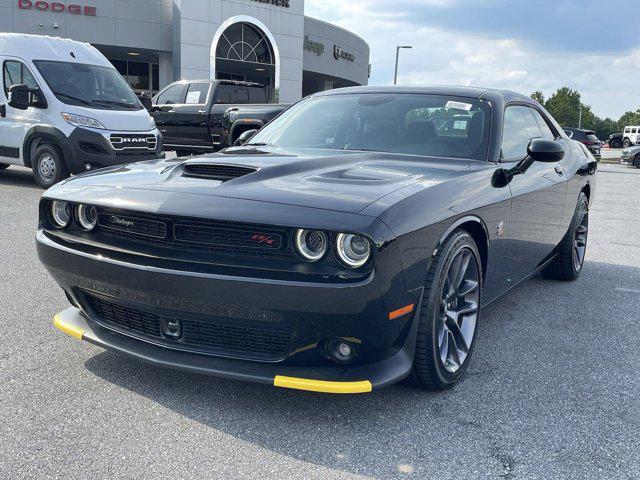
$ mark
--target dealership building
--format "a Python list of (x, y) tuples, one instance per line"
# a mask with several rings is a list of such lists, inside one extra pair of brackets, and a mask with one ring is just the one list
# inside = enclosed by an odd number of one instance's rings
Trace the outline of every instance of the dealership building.
[(58, 36), (91, 43), (108, 58), (138, 93), (147, 92), (154, 94), (174, 80), (210, 78), (243, 80), (262, 83), (267, 86), (273, 98), (285, 102), (292, 102), (314, 92), (341, 87), (367, 84), (370, 71), (369, 48), (365, 41), (356, 35), (339, 27), (304, 15), (304, 0), (104, 0), (72, 1), (0, 0), (0, 31)]

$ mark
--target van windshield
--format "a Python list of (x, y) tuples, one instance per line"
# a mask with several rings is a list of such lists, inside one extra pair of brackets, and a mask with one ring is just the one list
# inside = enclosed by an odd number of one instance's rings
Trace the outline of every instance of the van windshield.
[(126, 110), (138, 110), (143, 108), (133, 91), (115, 68), (93, 65), (68, 62), (36, 60), (34, 64), (58, 100), (68, 105), (86, 106), (99, 109)]

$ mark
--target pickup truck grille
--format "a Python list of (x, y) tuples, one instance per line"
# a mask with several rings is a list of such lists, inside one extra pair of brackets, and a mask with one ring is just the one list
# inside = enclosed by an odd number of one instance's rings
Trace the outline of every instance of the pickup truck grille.
[(216, 180), (224, 182), (256, 172), (257, 168), (229, 165), (195, 164), (186, 164), (183, 168), (183, 176)]
[[(213, 317), (205, 320), (195, 320), (191, 318), (182, 318), (177, 312), (167, 312), (167, 316), (146, 310), (144, 306), (133, 306), (121, 304), (117, 300), (81, 290), (81, 296), (85, 308), (94, 320), (103, 326), (172, 348), (215, 355), (231, 356), (268, 361), (281, 360), (288, 352), (294, 332), (284, 328), (272, 328), (263, 326), (247, 325), (245, 320), (224, 320)], [(163, 333), (162, 323), (168, 321), (179, 322), (181, 334), (179, 339), (168, 338)]]

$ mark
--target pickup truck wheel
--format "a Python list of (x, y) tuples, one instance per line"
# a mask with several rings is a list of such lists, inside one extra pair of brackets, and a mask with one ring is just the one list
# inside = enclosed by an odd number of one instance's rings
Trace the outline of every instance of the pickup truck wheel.
[(36, 150), (32, 160), (32, 166), (34, 178), (41, 188), (48, 188), (59, 182), (68, 176), (62, 153), (57, 146), (49, 144), (41, 144)]
[(407, 380), (410, 385), (429, 390), (442, 390), (451, 387), (462, 377), (468, 366), (475, 344), (477, 323), (480, 317), (482, 286), (482, 277), (480, 256), (475, 242), (466, 231), (456, 230), (448, 238), (433, 260), (426, 278), (423, 302), (420, 313), (413, 368)]
[(615, 139), (610, 142), (610, 147), (613, 148), (620, 148), (623, 146), (621, 140), (617, 139)]
[(547, 279), (570, 281), (576, 280), (579, 276), (583, 268), (585, 257), (588, 237), (589, 225), (589, 207), (588, 200), (585, 194), (581, 193), (579, 197), (578, 202), (573, 219), (567, 233), (558, 247), (558, 255), (551, 263), (542, 270), (543, 277)]
[(9, 167), (9, 164), (6, 164), (0, 163), (0, 170), (3, 170)]
[(629, 139), (627, 138), (625, 139), (624, 139), (623, 143), (623, 147), (625, 148), (629, 148), (631, 145), (631, 143)]

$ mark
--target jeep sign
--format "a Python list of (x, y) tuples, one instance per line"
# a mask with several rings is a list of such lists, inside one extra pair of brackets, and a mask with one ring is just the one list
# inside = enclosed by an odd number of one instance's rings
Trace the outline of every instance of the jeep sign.
[(41, 11), (48, 11), (60, 13), (65, 13), (89, 16), (96, 16), (96, 7), (87, 5), (83, 6), (76, 4), (67, 4), (59, 2), (49, 2), (41, 0), (36, 1), (34, 0), (18, 0), (18, 8), (28, 10), (33, 9)]

